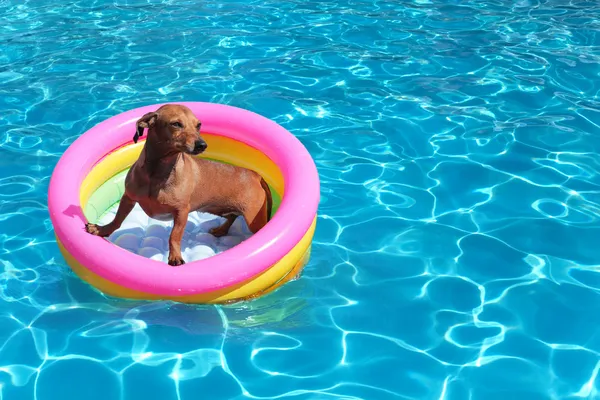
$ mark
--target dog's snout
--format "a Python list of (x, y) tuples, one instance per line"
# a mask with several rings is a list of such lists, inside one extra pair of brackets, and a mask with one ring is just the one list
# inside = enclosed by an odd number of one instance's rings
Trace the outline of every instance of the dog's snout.
[(196, 153), (200, 153), (206, 150), (207, 146), (207, 144), (205, 141), (201, 140), (196, 140), (194, 146), (194, 152)]

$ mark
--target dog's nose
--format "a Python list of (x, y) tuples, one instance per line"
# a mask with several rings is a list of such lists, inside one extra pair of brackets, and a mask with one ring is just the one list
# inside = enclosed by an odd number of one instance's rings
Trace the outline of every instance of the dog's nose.
[(207, 146), (206, 142), (202, 140), (196, 140), (194, 146), (194, 152), (199, 153), (204, 151), (205, 149), (206, 151)]

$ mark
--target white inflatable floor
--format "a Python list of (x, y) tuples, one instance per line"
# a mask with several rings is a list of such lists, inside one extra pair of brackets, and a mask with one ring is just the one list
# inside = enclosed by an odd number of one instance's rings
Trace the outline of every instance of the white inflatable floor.
[[(228, 249), (240, 243), (252, 235), (243, 218), (238, 217), (230, 229), (228, 235), (217, 238), (207, 232), (212, 228), (221, 225), (226, 219), (210, 214), (194, 212), (190, 214), (181, 245), (183, 259), (187, 262), (205, 259)], [(152, 219), (148, 217), (138, 204), (128, 216), (120, 228), (111, 235), (108, 240), (122, 248), (145, 257), (160, 261), (167, 262), (168, 256), (168, 239), (173, 225), (172, 221), (165, 222)], [(116, 205), (101, 217), (98, 223), (102, 225), (109, 223), (114, 218), (118, 205)]]

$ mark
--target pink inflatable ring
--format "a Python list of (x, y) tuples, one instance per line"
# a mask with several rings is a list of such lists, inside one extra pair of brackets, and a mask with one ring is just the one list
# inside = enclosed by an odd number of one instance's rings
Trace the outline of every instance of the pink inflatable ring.
[(318, 174), (313, 160), (299, 140), (277, 123), (249, 111), (224, 105), (195, 102), (184, 103), (202, 120), (202, 135), (209, 147), (201, 156), (249, 168), (261, 174), (271, 188), (276, 202), (272, 218), (264, 228), (246, 240), (230, 249), (209, 258), (175, 267), (136, 254), (121, 248), (102, 238), (85, 233), (85, 222), (96, 222), (100, 214), (116, 203), (123, 192), (123, 182), (115, 183), (114, 178), (125, 173), (136, 160), (143, 146), (143, 140), (133, 143), (136, 121), (145, 113), (156, 110), (161, 104), (138, 108), (115, 116), (97, 125), (85, 133), (70, 146), (58, 162), (50, 181), (48, 207), (59, 247), (68, 264), (80, 277), (105, 294), (132, 299), (165, 299), (195, 303), (223, 303), (256, 297), (273, 290), (299, 274), (308, 259), (315, 228), (320, 189)]

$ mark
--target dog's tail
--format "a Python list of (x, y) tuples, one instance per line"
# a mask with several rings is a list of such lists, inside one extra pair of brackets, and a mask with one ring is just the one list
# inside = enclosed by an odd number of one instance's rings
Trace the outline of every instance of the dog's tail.
[(267, 203), (267, 221), (270, 221), (271, 217), (273, 201), (272, 198), (272, 194), (270, 188), (267, 183), (262, 177), (261, 179), (261, 185), (264, 191), (265, 191)]

